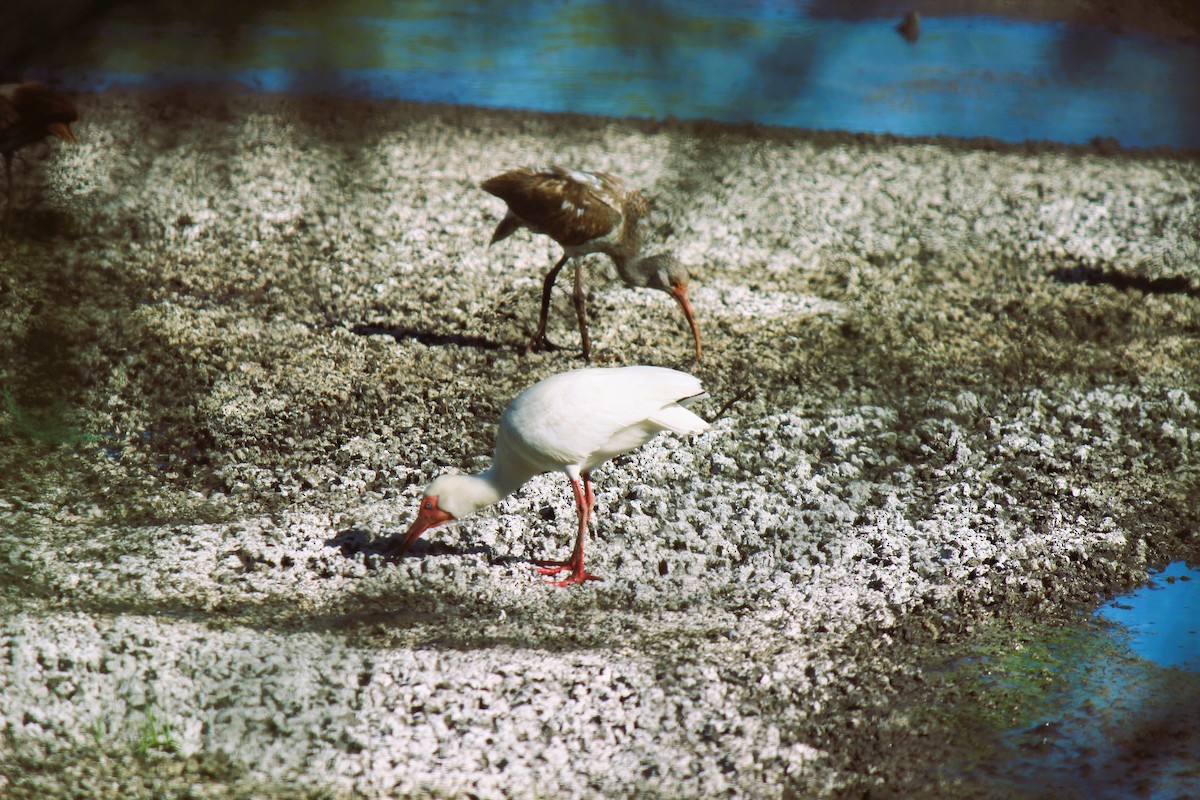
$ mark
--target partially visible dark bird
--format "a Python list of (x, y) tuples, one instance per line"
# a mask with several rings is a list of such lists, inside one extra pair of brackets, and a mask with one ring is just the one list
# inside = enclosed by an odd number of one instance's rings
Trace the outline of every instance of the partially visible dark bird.
[(12, 157), (15, 151), (50, 136), (54, 136), (73, 143), (77, 141), (69, 126), (79, 118), (75, 106), (64, 93), (36, 82), (0, 85), (0, 153), (4, 161), (7, 190), (6, 216), (13, 203)]
[(905, 40), (911, 43), (915, 43), (920, 37), (921, 32), (920, 15), (917, 11), (913, 10), (906, 13), (903, 20), (895, 27)]
[[(563, 247), (564, 255), (545, 276), (538, 327), (528, 349), (554, 348), (545, 336), (553, 283), (568, 259), (592, 253), (604, 253), (611, 257), (624, 284), (630, 287), (648, 287), (669, 293), (681, 307), (693, 334), (697, 361), (702, 355), (700, 332), (688, 295), (688, 271), (671, 253), (641, 257), (651, 204), (640, 192), (627, 189), (622, 179), (609, 173), (574, 170), (553, 166), (546, 168), (516, 168), (482, 182), (481, 188), (505, 201), (508, 207), (490, 242), (498, 242), (523, 227), (552, 238)], [(582, 281), (582, 262), (576, 261), (573, 300), (581, 335), (583, 358), (591, 358)]]

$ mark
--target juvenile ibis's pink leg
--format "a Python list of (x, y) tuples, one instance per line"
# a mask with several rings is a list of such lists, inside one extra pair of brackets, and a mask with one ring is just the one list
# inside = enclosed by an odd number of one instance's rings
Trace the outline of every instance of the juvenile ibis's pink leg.
[(590, 360), (590, 342), (587, 330), (587, 321), (582, 279), (583, 265), (581, 261), (577, 261), (575, 267), (573, 302), (577, 316), (582, 344), (582, 356), (585, 361)]
[(557, 348), (547, 338), (545, 333), (547, 325), (553, 285), (559, 273), (570, 257), (565, 252), (562, 257), (546, 275), (544, 281), (538, 327), (532, 340), (526, 348), (526, 352), (542, 350), (552, 350)]
[(567, 561), (537, 561), (538, 571), (546, 575), (556, 575), (565, 570), (571, 572), (571, 576), (559, 581), (551, 581), (553, 585), (564, 586), (589, 580), (601, 580), (598, 576), (586, 572), (584, 568), (584, 542), (591, 510), (594, 506), (594, 498), (588, 473), (582, 473), (582, 483), (572, 478), (571, 481), (579, 518), (579, 528), (573, 552)]

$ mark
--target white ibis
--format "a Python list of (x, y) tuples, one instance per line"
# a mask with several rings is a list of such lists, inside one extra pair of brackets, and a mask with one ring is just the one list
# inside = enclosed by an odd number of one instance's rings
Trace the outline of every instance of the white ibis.
[(707, 396), (697, 378), (677, 370), (651, 366), (632, 366), (619, 368), (590, 368), (561, 373), (536, 383), (511, 401), (499, 423), (492, 466), (480, 474), (444, 474), (427, 485), (416, 517), (400, 545), (401, 555), (428, 529), (464, 517), (511, 494), (536, 475), (555, 470), (564, 472), (571, 482), (578, 513), (578, 532), (572, 553), (566, 561), (538, 561), (539, 572), (546, 575), (571, 574), (554, 585), (565, 585), (598, 579), (584, 568), (584, 539), (595, 502), (589, 473), (610, 458), (638, 448), (664, 430), (683, 435), (703, 433), (710, 425), (685, 407)]
[(8, 191), (8, 204), (5, 211), (12, 207), (13, 189), (11, 163), (13, 154), (16, 150), (38, 142), (51, 135), (73, 143), (77, 140), (68, 125), (78, 119), (76, 108), (69, 98), (61, 92), (36, 82), (0, 85), (0, 153), (3, 157)]
[[(545, 276), (538, 327), (528, 349), (554, 348), (545, 335), (553, 283), (568, 259), (592, 253), (605, 253), (611, 257), (623, 282), (630, 287), (646, 287), (668, 292), (681, 307), (693, 334), (697, 361), (702, 357), (700, 330), (688, 297), (688, 271), (671, 253), (641, 257), (650, 202), (638, 191), (627, 189), (622, 179), (609, 173), (550, 168), (516, 168), (482, 182), (481, 188), (505, 201), (509, 208), (490, 239), (493, 245), (523, 227), (552, 238), (563, 247), (564, 255)], [(591, 358), (582, 285), (582, 263), (576, 261), (573, 300), (580, 330), (584, 360)]]

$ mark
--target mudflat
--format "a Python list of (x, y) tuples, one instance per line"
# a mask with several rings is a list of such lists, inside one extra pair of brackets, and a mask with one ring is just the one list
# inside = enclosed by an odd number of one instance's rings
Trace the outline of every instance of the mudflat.
[[(990, 646), (1033, 625), (1070, 624), (1078, 611), (1170, 558), (1200, 559), (1200, 163), (1190, 154), (887, 138), (701, 124), (639, 122), (309, 96), (267, 96), (217, 88), (83, 95), (77, 147), (29, 148), (16, 162), (18, 197), (0, 253), (0, 787), (10, 797), (655, 797), (988, 796), (995, 786), (955, 771), (964, 744), (947, 716), (914, 712), (939, 704), (1004, 702), (933, 692), (929, 672), (985, 638)], [(504, 206), (477, 185), (508, 166), (548, 163), (615, 172), (656, 199), (656, 249), (673, 251), (690, 267), (706, 357), (698, 364), (677, 307), (665, 294), (624, 288), (601, 255), (586, 262), (595, 363), (668, 365), (700, 376), (712, 398), (692, 407), (714, 426), (691, 441), (667, 435), (599, 470), (588, 567), (605, 580), (564, 590), (546, 585), (530, 562), (568, 553), (575, 511), (566, 478), (545, 474), (485, 513), (433, 530), (403, 559), (391, 556), (426, 482), (441, 471), (485, 468), (500, 411), (533, 381), (581, 365), (567, 279), (556, 292), (548, 334), (565, 349), (527, 355), (543, 276), (561, 253), (552, 241), (526, 233), (486, 246)]]

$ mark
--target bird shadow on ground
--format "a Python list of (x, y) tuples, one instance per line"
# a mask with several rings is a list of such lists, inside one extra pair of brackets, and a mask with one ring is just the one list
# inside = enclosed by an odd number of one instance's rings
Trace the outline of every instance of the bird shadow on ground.
[(529, 559), (515, 556), (496, 556), (490, 547), (478, 545), (462, 548), (450, 546), (437, 541), (429, 542), (421, 540), (414, 543), (406, 553), (401, 553), (402, 535), (387, 535), (373, 536), (367, 531), (357, 528), (350, 528), (339, 532), (325, 542), (326, 546), (339, 548), (343, 557), (352, 558), (361, 553), (369, 559), (375, 557), (386, 563), (393, 563), (410, 556), (415, 557), (450, 555), (484, 555), (491, 565), (504, 565), (516, 563), (529, 563)]
[(1195, 287), (1187, 277), (1169, 277), (1151, 278), (1123, 273), (1098, 267), (1078, 265), (1070, 267), (1062, 267), (1050, 271), (1050, 276), (1061, 283), (1084, 283), (1088, 285), (1109, 285), (1122, 290), (1134, 289), (1150, 294), (1180, 294), (1193, 297), (1200, 297), (1200, 287)]
[(398, 341), (413, 340), (426, 345), (443, 346), (449, 345), (492, 350), (499, 350), (505, 348), (505, 344), (481, 337), (461, 334), (434, 333), (413, 328), (366, 324), (355, 324), (348, 329), (353, 333), (362, 336), (387, 335)]
[(37, 207), (35, 200), (23, 206), (19, 205), (8, 212), (7, 207), (0, 204), (0, 234), (0, 238), (12, 240), (24, 239), (35, 242), (47, 242), (72, 235), (78, 227), (70, 215), (57, 209)]

